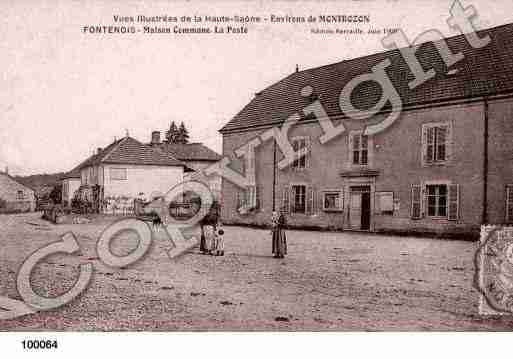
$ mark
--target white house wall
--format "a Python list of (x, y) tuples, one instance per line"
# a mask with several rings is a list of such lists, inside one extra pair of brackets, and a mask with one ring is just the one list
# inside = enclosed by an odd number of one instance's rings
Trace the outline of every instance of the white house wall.
[(81, 179), (76, 178), (69, 178), (63, 180), (62, 197), (62, 202), (67, 204), (70, 205), (73, 198), (74, 194), (79, 188), (81, 184)]
[[(183, 167), (165, 166), (148, 166), (126, 165), (103, 165), (104, 181), (104, 198), (115, 197), (119, 197), (138, 198), (140, 193), (143, 193), (143, 196), (148, 199), (153, 192), (159, 191), (165, 193), (174, 186), (183, 180)], [(119, 168), (126, 168), (127, 175), (125, 180), (113, 180), (110, 176), (110, 168), (121, 169)]]

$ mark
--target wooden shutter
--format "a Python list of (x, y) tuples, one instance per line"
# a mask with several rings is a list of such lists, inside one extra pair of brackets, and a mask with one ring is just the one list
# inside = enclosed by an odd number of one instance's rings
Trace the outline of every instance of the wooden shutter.
[(452, 148), (453, 144), (452, 137), (453, 136), (452, 125), (450, 122), (447, 126), (445, 126), (446, 131), (446, 135), (445, 142), (446, 143), (445, 150), (445, 156), (446, 161), (450, 161), (452, 157)]
[(305, 211), (306, 209), (306, 214), (311, 215), (314, 213), (314, 190), (312, 186), (307, 186), (305, 195), (306, 197), (305, 199), (306, 203), (305, 204), (306, 206)]
[(448, 219), (451, 220), (458, 220), (459, 216), (459, 185), (457, 184), (450, 184), (448, 187)]
[(285, 213), (289, 213), (290, 211), (290, 207), (291, 203), (290, 198), (290, 190), (289, 186), (284, 186), (283, 189), (282, 204), (282, 208), (279, 210), (283, 210)]
[(433, 161), (434, 159), (434, 155), (435, 149), (434, 145), (435, 139), (435, 127), (428, 127), (427, 130), (426, 152), (426, 162), (429, 163)]
[(252, 186), (246, 186), (245, 193), (245, 205), (249, 207), (251, 207), (252, 203), (252, 196), (253, 192), (252, 190)]
[(310, 139), (311, 138), (307, 137), (305, 139), (305, 149), (306, 147), (305, 154), (305, 160), (304, 158), (305, 164), (305, 168), (309, 168), (310, 163), (309, 159), (311, 158), (311, 146)]
[(382, 192), (375, 192), (374, 205), (374, 214), (381, 214), (381, 196)]
[(414, 219), (420, 219), (421, 217), (421, 197), (422, 199), (421, 192), (421, 186), (419, 185), (412, 185), (411, 190), (411, 218)]
[(506, 188), (506, 207), (505, 216), (506, 222), (510, 223), (513, 222), (513, 185), (507, 185)]
[(339, 200), (339, 208), (337, 209), (344, 210), (344, 190), (342, 189), (340, 189)]
[(349, 164), (353, 164), (353, 140), (354, 134), (350, 134), (348, 137), (348, 162)]
[(260, 208), (260, 191), (261, 187), (260, 185), (256, 185), (255, 188), (255, 208), (258, 209)]

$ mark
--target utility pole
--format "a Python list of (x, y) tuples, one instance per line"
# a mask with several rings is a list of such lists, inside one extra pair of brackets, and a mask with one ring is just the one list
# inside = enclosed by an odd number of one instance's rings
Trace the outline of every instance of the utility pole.
[(273, 177), (272, 200), (272, 204), (273, 212), (276, 211), (276, 159), (277, 155), (276, 148), (276, 140), (274, 137), (273, 146)]

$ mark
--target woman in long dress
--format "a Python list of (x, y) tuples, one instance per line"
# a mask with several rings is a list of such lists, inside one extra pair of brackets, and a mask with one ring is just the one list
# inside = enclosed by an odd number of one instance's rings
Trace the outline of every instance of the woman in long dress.
[(285, 231), (286, 220), (284, 215), (281, 211), (279, 214), (277, 212), (273, 212), (272, 221), (272, 253), (275, 258), (283, 258), (287, 253), (287, 247)]

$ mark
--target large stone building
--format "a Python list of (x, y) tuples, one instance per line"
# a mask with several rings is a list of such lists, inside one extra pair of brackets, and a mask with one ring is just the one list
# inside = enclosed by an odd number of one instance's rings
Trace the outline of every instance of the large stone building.
[[(474, 49), (463, 35), (445, 39), (453, 54), (461, 52), (464, 57), (448, 68), (438, 50), (440, 43), (428, 42), (419, 47), (415, 54), (424, 70), (434, 69), (437, 75), (417, 87), (409, 88), (415, 77), (398, 49), (294, 73), (263, 90), (228, 123), (220, 131), (223, 137), (223, 155), (229, 157), (233, 169), (243, 173), (246, 158), (236, 156), (235, 151), (256, 138), (254, 165), (256, 176), (256, 194), (248, 196), (248, 192), (226, 179), (222, 182), (223, 203), (222, 216), (224, 222), (261, 225), (269, 223), (272, 210), (281, 208), (287, 212), (290, 226), (358, 230), (461, 234), (476, 233), (481, 223), (513, 223), (513, 67), (513, 24), (477, 32), (479, 38), (490, 37), (490, 42), (484, 47)], [(383, 132), (367, 136), (363, 132), (367, 125), (381, 122), (391, 114), (387, 106), (368, 120), (351, 120), (341, 111), (339, 100), (342, 89), (356, 76), (373, 72), (372, 67), (387, 60), (391, 63), (386, 72), (402, 101), (402, 111), (399, 118)], [(286, 120), (294, 119), (294, 114), (300, 118), (288, 131), (288, 138), (295, 150), (306, 148), (309, 152), (282, 170), (277, 167), (284, 156), (273, 137), (262, 135), (272, 127), (282, 127)], [(371, 109), (382, 96), (381, 87), (372, 81), (366, 81), (355, 88), (350, 100), (356, 108)], [(323, 144), (318, 140), (324, 133), (319, 121), (331, 121), (335, 127), (344, 124), (346, 131)], [(317, 100), (328, 116), (319, 119), (310, 109)], [(239, 210), (250, 198), (255, 201), (255, 208), (248, 212)]]

